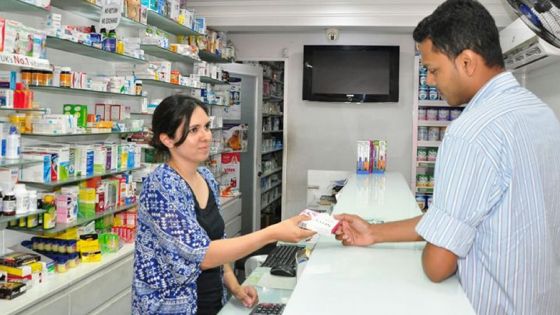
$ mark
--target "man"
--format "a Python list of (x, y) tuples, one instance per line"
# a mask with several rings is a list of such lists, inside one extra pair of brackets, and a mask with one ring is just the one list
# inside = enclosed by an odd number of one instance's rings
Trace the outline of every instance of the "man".
[(428, 69), (427, 84), (435, 86), (451, 106), (468, 104), (461, 116), (450, 125), (439, 151), (435, 172), (436, 185), (431, 207), (425, 215), (403, 221), (372, 225), (353, 215), (338, 215), (343, 222), (336, 235), (346, 245), (367, 245), (384, 242), (423, 240), (428, 241), (422, 256), (423, 270), (432, 281), (441, 282), (456, 273), (467, 296), (478, 314), (560, 314), (560, 124), (551, 109), (530, 92), (520, 86), (511, 73), (504, 71), (498, 31), (489, 12), (479, 2), (466, 0), (449, 1), (442, 4), (429, 16), (419, 23), (413, 35), (421, 53), (423, 63)]

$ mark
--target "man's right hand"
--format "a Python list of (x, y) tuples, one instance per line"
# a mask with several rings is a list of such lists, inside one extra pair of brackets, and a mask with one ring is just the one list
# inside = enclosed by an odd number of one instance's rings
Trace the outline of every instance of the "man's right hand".
[(350, 246), (364, 246), (371, 245), (377, 242), (371, 230), (371, 225), (367, 222), (358, 216), (354, 215), (346, 214), (342, 214), (340, 215), (335, 215), (336, 219), (340, 220), (341, 223), (335, 233), (337, 240), (341, 240), (343, 245)]

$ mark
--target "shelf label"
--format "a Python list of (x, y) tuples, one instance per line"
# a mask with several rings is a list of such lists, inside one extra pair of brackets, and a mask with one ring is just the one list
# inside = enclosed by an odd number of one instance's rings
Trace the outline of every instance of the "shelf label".
[(107, 31), (116, 29), (120, 22), (121, 18), (123, 2), (121, 1), (116, 1), (106, 0), (103, 6), (101, 11), (100, 22), (100, 28), (105, 28)]
[(14, 54), (0, 54), (0, 64), (4, 64), (14, 66), (27, 67), (31, 68), (44, 69), (49, 69), (49, 63), (47, 59), (31, 58), (26, 56)]

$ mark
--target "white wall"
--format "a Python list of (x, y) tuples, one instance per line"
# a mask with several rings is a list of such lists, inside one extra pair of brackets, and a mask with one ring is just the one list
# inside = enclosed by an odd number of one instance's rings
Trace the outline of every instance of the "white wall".
[(539, 97), (553, 109), (560, 120), (560, 91), (558, 83), (560, 79), (560, 64), (556, 63), (546, 67), (538, 69), (526, 74), (525, 81), (525, 86)]
[(287, 186), (284, 216), (298, 213), (305, 207), (307, 169), (340, 170), (354, 170), (356, 154), (356, 141), (366, 139), (386, 139), (388, 143), (388, 170), (402, 173), (408, 181), (410, 176), (412, 109), (414, 43), (410, 34), (377, 33), (373, 31), (346, 31), (342, 30), (337, 45), (399, 45), (401, 50), (400, 63), (400, 94), (398, 103), (378, 103), (350, 104), (302, 101), (302, 70), (304, 45), (328, 45), (324, 32), (292, 33), (269, 33), (231, 34), (230, 38), (237, 47), (238, 60), (282, 59), (282, 50), (287, 48), (287, 60), (286, 65), (288, 78), (283, 79), (286, 83), (285, 119), (287, 162), (286, 182)]

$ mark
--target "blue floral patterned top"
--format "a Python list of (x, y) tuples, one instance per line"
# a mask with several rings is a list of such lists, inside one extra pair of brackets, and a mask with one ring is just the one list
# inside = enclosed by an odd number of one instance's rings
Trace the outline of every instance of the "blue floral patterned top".
[[(195, 211), (194, 194), (181, 176), (167, 164), (162, 164), (144, 180), (140, 200), (138, 216), (138, 228), (135, 246), (134, 269), (132, 292), (132, 314), (197, 314), (197, 290), (196, 281), (201, 272), (200, 265), (211, 242), (205, 230), (198, 224)], [(218, 184), (209, 170), (201, 167), (198, 171), (208, 183), (220, 210)], [(225, 303), (225, 287), (223, 301)]]

